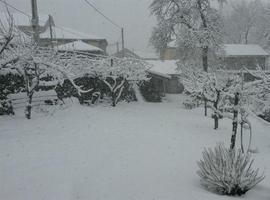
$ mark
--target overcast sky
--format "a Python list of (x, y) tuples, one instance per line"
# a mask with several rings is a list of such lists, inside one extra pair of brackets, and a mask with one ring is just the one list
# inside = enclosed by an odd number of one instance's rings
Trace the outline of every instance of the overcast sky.
[[(152, 29), (155, 24), (155, 17), (150, 17), (149, 6), (152, 0), (88, 0), (114, 21), (125, 29), (125, 38), (126, 46), (131, 49), (149, 51), (154, 51), (147, 49), (149, 43), (149, 39)], [(84, 2), (84, 0), (37, 0), (38, 4), (38, 9), (40, 14), (51, 14), (54, 18), (55, 21), (58, 26), (63, 26), (87, 33), (91, 33), (97, 35), (102, 36), (107, 39), (109, 43), (113, 43), (120, 39), (120, 30), (108, 22), (101, 16)], [(6, 0), (7, 2), (28, 13), (31, 13), (31, 0)], [(4, 4), (0, 4), (2, 10)]]

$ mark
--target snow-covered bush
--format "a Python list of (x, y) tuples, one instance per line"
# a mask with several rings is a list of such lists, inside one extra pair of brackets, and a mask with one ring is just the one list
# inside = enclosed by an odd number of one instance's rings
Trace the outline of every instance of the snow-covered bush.
[(153, 82), (151, 78), (149, 81), (145, 81), (140, 87), (140, 92), (141, 90), (142, 95), (147, 102), (161, 102), (162, 100), (162, 94), (159, 87), (158, 89), (154, 83)]
[(199, 102), (197, 99), (197, 101), (193, 99), (186, 99), (183, 103), (184, 107), (187, 109), (192, 109), (198, 107)]
[(199, 169), (198, 174), (201, 178), (201, 182), (204, 187), (209, 190), (220, 194), (227, 195), (242, 195), (251, 189), (264, 179), (264, 175), (259, 175), (259, 169), (254, 170), (252, 167), (254, 160), (252, 159), (250, 154), (244, 154), (239, 150), (233, 150), (226, 148), (224, 145), (220, 144), (213, 149), (205, 149), (203, 152), (203, 157), (198, 163)]
[(13, 93), (18, 92), (23, 90), (23, 84), (24, 86), (23, 78), (17, 74), (9, 73), (7, 73), (7, 74), (0, 69), (0, 115), (7, 115), (14, 114), (14, 112), (11, 100), (9, 98), (8, 100), (8, 95)]
[(246, 69), (246, 71), (254, 77), (255, 77), (255, 80), (251, 82), (245, 83), (243, 92), (245, 97), (245, 104), (249, 105), (248, 106), (248, 109), (255, 113), (256, 115), (260, 116), (264, 116), (264, 118), (267, 118), (267, 114), (269, 117), (270, 103), (270, 72), (268, 71), (262, 70), (262, 68), (258, 66), (256, 71), (250, 71)]
[(108, 58), (96, 60), (94, 64), (95, 68), (94, 70), (97, 77), (106, 85), (110, 92), (110, 96), (112, 101), (112, 106), (116, 106), (123, 94), (123, 92), (128, 85), (137, 84), (148, 80), (146, 72), (147, 68), (149, 64), (142, 60), (135, 59), (131, 58), (125, 58), (121, 59), (117, 58), (112, 58), (108, 57)]
[(270, 122), (270, 109), (266, 110), (263, 112), (264, 113), (258, 115), (258, 116), (267, 121)]
[(14, 112), (12, 104), (10, 100), (6, 99), (0, 99), (0, 115), (8, 115), (13, 114), (14, 116)]

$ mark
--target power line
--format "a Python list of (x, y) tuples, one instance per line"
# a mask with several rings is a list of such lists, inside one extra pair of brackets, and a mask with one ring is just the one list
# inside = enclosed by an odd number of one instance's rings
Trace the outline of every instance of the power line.
[(24, 15), (25, 15), (31, 18), (31, 15), (28, 14), (23, 11), (22, 11), (10, 4), (3, 0), (0, 0), (2, 3), (11, 8), (12, 8), (17, 11)]
[(100, 10), (87, 0), (84, 0), (85, 2), (97, 12), (101, 15), (108, 21), (112, 24), (120, 29), (122, 29), (122, 27), (116, 23), (111, 19), (101, 12)]
[[(25, 12), (19, 9), (3, 0), (0, 0), (0, 2), (1, 2), (7, 6), (26, 16), (30, 18), (32, 17), (32, 16)], [(60, 29), (73, 35), (76, 36), (82, 37), (82, 35), (80, 35), (77, 33), (75, 33), (65, 28), (60, 26), (54, 25), (55, 27)], [(44, 23), (46, 23), (46, 21), (40, 20), (38, 20)]]

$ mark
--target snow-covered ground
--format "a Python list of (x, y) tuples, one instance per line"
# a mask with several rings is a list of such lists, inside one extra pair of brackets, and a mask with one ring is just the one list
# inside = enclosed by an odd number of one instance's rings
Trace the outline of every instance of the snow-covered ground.
[[(201, 158), (201, 153), (204, 147), (212, 147), (218, 142), (224, 142), (229, 145), (231, 130), (231, 122), (227, 120), (221, 120), (219, 131), (213, 130), (213, 121), (210, 117), (206, 118), (200, 108), (190, 111), (182, 108), (180, 97), (169, 96), (164, 103), (120, 103), (116, 108), (101, 105), (94, 107), (80, 106), (76, 104), (61, 109), (56, 107), (40, 109), (35, 108), (32, 121), (24, 119), (22, 112), (15, 116), (7, 117), (0, 117), (0, 199), (7, 200), (73, 200), (77, 199), (86, 200), (207, 200), (232, 199), (243, 199), (217, 195), (203, 189), (199, 182), (199, 178), (196, 173), (198, 169), (196, 162)], [(253, 190), (244, 195), (245, 199), (270, 200), (270, 125), (254, 118), (252, 119), (254, 132), (253, 148), (258, 148), (259, 153), (255, 154), (255, 165), (260, 167), (266, 173), (266, 179)]]

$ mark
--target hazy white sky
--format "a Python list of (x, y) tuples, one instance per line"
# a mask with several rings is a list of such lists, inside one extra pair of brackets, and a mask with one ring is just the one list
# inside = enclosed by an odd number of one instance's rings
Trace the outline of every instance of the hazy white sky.
[[(150, 17), (149, 6), (152, 0), (88, 0), (114, 21), (125, 28), (125, 38), (126, 46), (131, 49), (149, 51), (147, 47), (149, 44), (149, 37), (150, 37), (152, 28), (155, 24), (155, 17)], [(101, 16), (84, 2), (84, 0), (37, 0), (39, 12), (41, 14), (52, 14), (57, 25), (72, 28), (76, 30), (97, 35), (100, 35), (107, 39), (109, 43), (113, 43), (120, 39), (120, 30), (108, 22)], [(6, 0), (7, 2), (28, 13), (31, 13), (31, 0)], [(2, 10), (4, 4), (0, 4)]]

